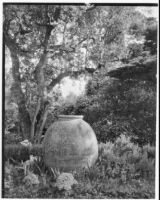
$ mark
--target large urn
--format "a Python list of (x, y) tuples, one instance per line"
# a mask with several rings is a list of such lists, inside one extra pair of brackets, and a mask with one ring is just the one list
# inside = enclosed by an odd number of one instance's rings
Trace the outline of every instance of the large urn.
[(48, 129), (45, 135), (43, 144), (44, 150), (44, 158), (45, 164), (49, 167), (59, 169), (64, 171), (68, 171), (85, 168), (91, 167), (95, 162), (98, 156), (98, 146), (96, 137), (94, 132), (90, 125), (83, 120), (83, 116), (67, 115), (60, 115), (58, 120), (51, 125)]

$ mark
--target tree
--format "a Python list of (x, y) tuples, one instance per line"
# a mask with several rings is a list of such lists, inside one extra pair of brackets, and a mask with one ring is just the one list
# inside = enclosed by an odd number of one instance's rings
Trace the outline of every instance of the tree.
[[(43, 71), (46, 64), (47, 56), (47, 48), (51, 32), (55, 27), (55, 25), (51, 25), (48, 20), (49, 20), (48, 13), (48, 6), (25, 6), (5, 5), (4, 10), (4, 35), (5, 45), (9, 48), (11, 56), (12, 62), (12, 73), (14, 81), (11, 89), (14, 96), (15, 101), (18, 105), (19, 115), (22, 131), (24, 138), (28, 138), (33, 137), (35, 133), (34, 128), (35, 128), (36, 118), (41, 106), (44, 107), (44, 96), (45, 86), (44, 73)], [(35, 67), (34, 71), (35, 71), (34, 77), (37, 88), (37, 94), (38, 98), (37, 107), (32, 121), (26, 106), (26, 98), (24, 93), (22, 89), (23, 82), (21, 77), (26, 70), (31, 71), (31, 63), (28, 62), (29, 66), (21, 73), (20, 72), (22, 63), (26, 62), (30, 58), (34, 57), (30, 55), (34, 53), (39, 57), (38, 63)], [(56, 7), (54, 10), (53, 15), (55, 22), (59, 18), (60, 12), (59, 13), (60, 8)], [(25, 75), (25, 81), (27, 81), (29, 74)], [(37, 53), (36, 49), (42, 51), (42, 53)], [(24, 58), (24, 62), (20, 61)], [(39, 44), (39, 48), (37, 47)], [(26, 44), (29, 43), (29, 45)]]
[[(87, 39), (79, 30), (76, 32), (77, 25), (73, 28), (77, 23), (78, 18), (87, 10), (86, 7), (82, 8), (83, 7), (44, 5), (10, 5), (6, 4), (4, 7), (4, 12), (3, 33), (5, 44), (10, 51), (12, 62), (12, 69), (13, 83), (11, 88), (14, 99), (18, 106), (19, 118), (24, 138), (33, 139), (37, 137), (39, 142), (47, 116), (49, 104), (46, 93), (48, 92), (66, 76), (73, 74), (73, 65), (76, 69), (75, 61), (73, 58), (76, 53), (76, 49), (81, 43)], [(27, 103), (30, 100), (30, 105), (33, 98), (36, 104), (36, 108), (30, 114)], [(51, 68), (51, 64), (57, 60), (57, 65), (63, 65), (59, 70), (56, 65)], [(57, 45), (59, 38), (55, 35), (60, 33), (63, 37), (61, 42)], [(36, 119), (40, 111), (41, 115), (39, 121)], [(69, 62), (71, 65), (71, 61), (74, 61), (70, 68), (69, 66)], [(66, 61), (66, 68), (63, 68)], [(50, 72), (51, 72), (47, 77), (46, 74)], [(76, 37), (72, 38), (73, 34)], [(27, 95), (28, 92), (32, 95)]]
[[(108, 44), (108, 49), (110, 49), (108, 55), (104, 56), (107, 67), (102, 68), (100, 72), (94, 73), (94, 75), (87, 85), (86, 92), (86, 96), (78, 100), (77, 103), (64, 108), (64, 113), (83, 114), (86, 121), (91, 124), (100, 142), (113, 141), (121, 134), (130, 135), (133, 141), (141, 145), (149, 143), (155, 146), (156, 120), (156, 86), (157, 60), (157, 56), (151, 52), (152, 48), (147, 51), (145, 45), (148, 39), (144, 35), (148, 29), (148, 22), (147, 18), (143, 17), (140, 18), (140, 14), (135, 13), (136, 18), (130, 18), (128, 24), (125, 24), (125, 33), (130, 36), (128, 43), (126, 41), (126, 47), (124, 44), (124, 49), (118, 51), (116, 59), (114, 52), (118, 50), (115, 44), (117, 40)], [(124, 62), (124, 59), (119, 59), (122, 55), (126, 56), (128, 64)], [(128, 48), (135, 54), (128, 55)], [(155, 38), (154, 42), (154, 46), (158, 46)], [(152, 26), (156, 27), (158, 25), (153, 22)], [(152, 35), (154, 39), (156, 35)], [(103, 45), (104, 52), (106, 50)], [(112, 60), (112, 62), (108, 62)]]
[[(3, 32), (5, 45), (9, 49), (12, 61), (12, 69), (13, 83), (11, 88), (14, 99), (18, 106), (20, 124), (24, 138), (40, 140), (41, 135), (49, 112), (54, 103), (50, 95), (52, 88), (62, 80), (65, 76), (78, 76), (83, 73), (86, 74), (93, 74), (97, 68), (101, 71), (101, 66), (105, 66), (107, 60), (111, 59), (111, 57), (117, 56), (118, 52), (123, 53), (125, 27), (131, 23), (131, 19), (128, 20), (127, 16), (134, 16), (130, 9), (126, 7), (111, 7), (109, 6), (103, 7), (95, 5), (83, 6), (41, 5), (20, 5), (4, 4), (4, 11)], [(81, 50), (85, 51), (84, 55)], [(95, 66), (93, 70), (93, 63)]]

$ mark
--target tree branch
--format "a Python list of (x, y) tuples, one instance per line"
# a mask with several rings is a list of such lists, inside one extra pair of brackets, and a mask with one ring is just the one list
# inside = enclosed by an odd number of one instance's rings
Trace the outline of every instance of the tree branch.
[[(47, 23), (49, 23), (48, 10), (48, 6), (46, 6), (45, 9), (45, 23), (46, 31), (44, 40), (42, 44), (44, 48), (43, 53), (36, 67), (35, 72), (35, 78), (37, 83), (38, 89), (39, 102), (38, 103), (34, 117), (34, 120), (32, 126), (32, 139), (36, 133), (37, 136), (37, 130), (35, 134), (35, 127), (34, 129), (37, 116), (40, 109), (41, 103), (43, 103), (44, 98), (45, 84), (44, 72), (43, 70), (46, 63), (47, 55), (48, 52), (47, 51), (48, 44), (51, 33), (51, 31), (56, 27)], [(39, 123), (42, 122), (42, 124), (38, 124), (38, 131), (40, 131), (40, 133), (38, 133), (40, 135), (45, 124), (46, 118), (47, 118), (47, 114), (43, 113), (46, 115), (42, 115), (42, 116)], [(56, 18), (59, 17), (60, 13), (58, 15), (56, 12)], [(44, 120), (43, 117), (45, 117)], [(39, 139), (38, 140), (39, 142)]]
[[(51, 50), (46, 51), (53, 54), (55, 54), (51, 56), (60, 55), (61, 55), (65, 52), (66, 53), (72, 53), (76, 52), (76, 48), (82, 43), (86, 41), (87, 39), (92, 40), (95, 42), (95, 40), (92, 36), (91, 38), (86, 37), (84, 38), (78, 42), (79, 43), (74, 46), (70, 45), (67, 49), (64, 45), (56, 45), (52, 47), (51, 46), (52, 50)], [(55, 52), (55, 51), (59, 51), (60, 52)]]
[(35, 69), (35, 76), (37, 83), (37, 84), (39, 88), (38, 87), (38, 92), (40, 96), (43, 96), (44, 88), (45, 87), (44, 80), (44, 74), (43, 69), (46, 62), (47, 54), (47, 48), (49, 39), (52, 29), (50, 26), (46, 26), (46, 32), (45, 37), (43, 42), (44, 50), (43, 54), (42, 54), (40, 59)]
[(17, 46), (13, 40), (6, 34), (6, 36), (3, 32), (4, 36), (5, 43), (9, 49), (11, 54), (12, 66), (12, 73), (14, 81), (14, 82), (11, 89), (14, 95), (14, 98), (17, 104), (18, 104), (19, 116), (21, 126), (22, 130), (23, 137), (26, 139), (27, 137), (28, 139), (30, 138), (30, 134), (31, 122), (29, 114), (25, 104), (25, 96), (22, 90), (21, 86), (21, 82), (19, 69), (20, 65), (18, 56), (17, 51)]
[(47, 86), (47, 90), (50, 91), (56, 84), (60, 83), (61, 80), (66, 77), (70, 75), (71, 73), (71, 71), (67, 71), (67, 72), (62, 73), (56, 77), (57, 78), (52, 79), (51, 83)]

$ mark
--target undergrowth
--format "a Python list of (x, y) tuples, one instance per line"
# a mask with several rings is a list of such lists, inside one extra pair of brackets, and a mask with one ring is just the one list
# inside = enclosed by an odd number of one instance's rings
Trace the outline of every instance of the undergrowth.
[(122, 136), (117, 139), (115, 143), (108, 142), (99, 144), (99, 156), (95, 165), (88, 169), (84, 169), (77, 171), (71, 172), (78, 184), (73, 184), (70, 190), (61, 189), (57, 188), (56, 181), (58, 176), (63, 173), (58, 170), (46, 168), (41, 157), (30, 156), (30, 159), (24, 162), (17, 162), (16, 164), (10, 161), (5, 162), (4, 193), (4, 198), (74, 198), (79, 199), (100, 198), (145, 198), (150, 199), (155, 197), (155, 148), (149, 145), (141, 147), (130, 142), (130, 139), (125, 136)]

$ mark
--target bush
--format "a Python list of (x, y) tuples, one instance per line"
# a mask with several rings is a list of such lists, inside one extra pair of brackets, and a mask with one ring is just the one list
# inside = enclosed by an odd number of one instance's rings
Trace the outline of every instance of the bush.
[[(5, 197), (16, 198), (70, 198), (78, 198), (82, 199), (91, 198), (132, 198), (154, 198), (155, 194), (154, 182), (155, 178), (155, 168), (154, 166), (155, 158), (148, 156), (148, 152), (152, 153), (154, 156), (155, 148), (149, 145), (141, 147), (131, 142), (131, 138), (124, 135), (122, 135), (116, 139), (114, 143), (110, 142), (102, 143), (99, 144), (99, 154), (98, 159), (95, 165), (86, 170), (84, 169), (77, 171), (71, 172), (77, 183), (71, 187), (66, 191), (65, 189), (59, 190), (56, 185), (57, 175), (64, 173), (58, 171), (49, 169), (44, 167), (43, 159), (34, 161), (34, 165), (32, 164), (30, 168), (28, 168), (27, 175), (32, 174), (32, 177), (36, 176), (36, 185), (32, 184), (25, 184), (21, 181), (26, 180), (26, 175), (20, 167), (24, 162), (14, 165), (13, 165), (8, 162), (5, 163)], [(66, 179), (62, 180), (62, 185), (65, 184)]]
[[(125, 136), (126, 135), (121, 135), (115, 142), (114, 144), (109, 142), (105, 143), (107, 144), (101, 143), (100, 146), (100, 154), (99, 156), (100, 162), (104, 167), (104, 165), (110, 168), (110, 176), (116, 172), (117, 174), (119, 171), (119, 177), (123, 175), (124, 181), (128, 176), (129, 180), (131, 178), (140, 178), (140, 177), (147, 180), (149, 179), (154, 180), (155, 176), (155, 158), (154, 154), (155, 150), (155, 147), (148, 145), (143, 147), (139, 147), (139, 146), (133, 143), (132, 143), (130, 138)], [(150, 152), (150, 154), (147, 153)]]
[[(67, 114), (77, 114), (84, 115), (84, 120), (88, 122), (91, 125), (95, 132), (99, 142), (104, 142), (109, 141), (114, 142), (118, 136), (122, 134), (129, 135), (132, 141), (142, 146), (149, 143), (155, 145), (156, 127), (156, 89), (154, 84), (150, 82), (144, 81), (139, 81), (130, 80), (122, 82), (109, 78), (104, 78), (98, 82), (98, 87), (96, 84), (96, 91), (94, 88), (89, 96), (81, 97), (76, 103), (64, 108), (62, 113)], [(90, 83), (89, 89), (92, 88)]]
[(128, 48), (129, 55), (128, 56), (127, 55), (128, 59), (132, 59), (142, 55), (144, 46), (143, 44), (135, 43), (130, 43), (127, 48)]
[(14, 161), (19, 161), (19, 162), (28, 160), (30, 155), (32, 155), (42, 157), (43, 155), (42, 145), (35, 145), (31, 148), (26, 147), (21, 145), (22, 144), (8, 144), (10, 145), (5, 145), (4, 150), (4, 160), (6, 160), (6, 161), (11, 158), (12, 159), (16, 160)]

